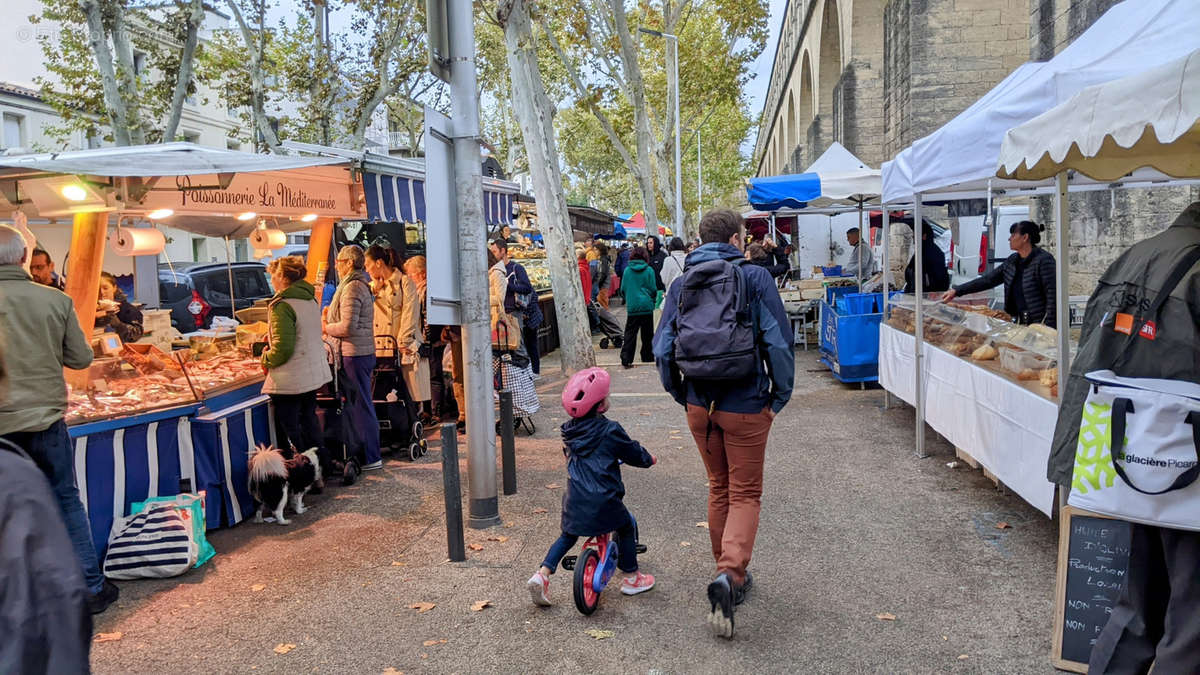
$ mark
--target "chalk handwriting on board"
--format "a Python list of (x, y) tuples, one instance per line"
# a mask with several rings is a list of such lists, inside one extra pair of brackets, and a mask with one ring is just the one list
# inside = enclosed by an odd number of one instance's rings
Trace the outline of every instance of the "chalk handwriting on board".
[(1066, 566), (1066, 590), (1062, 630), (1062, 659), (1087, 664), (1093, 645), (1106, 624), (1125, 581), (1130, 554), (1130, 526), (1127, 522), (1090, 516), (1074, 515), (1071, 520)]

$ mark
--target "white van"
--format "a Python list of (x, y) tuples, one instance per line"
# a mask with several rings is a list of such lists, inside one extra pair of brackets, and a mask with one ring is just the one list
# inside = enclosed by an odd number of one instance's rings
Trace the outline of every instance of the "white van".
[(1009, 229), (1015, 223), (1030, 219), (1029, 206), (999, 206), (994, 208), (996, 223), (993, 228), (985, 228), (985, 219), (984, 215), (959, 217), (959, 241), (955, 242), (951, 273), (953, 285), (957, 285), (978, 277), (1004, 260), (1013, 253), (1008, 244)]

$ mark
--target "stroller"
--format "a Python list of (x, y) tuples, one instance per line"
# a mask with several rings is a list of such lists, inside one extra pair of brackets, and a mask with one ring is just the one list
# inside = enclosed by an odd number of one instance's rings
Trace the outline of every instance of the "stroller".
[(600, 347), (606, 349), (610, 347), (619, 348), (623, 345), (623, 328), (611, 313), (594, 300), (589, 303), (589, 310), (595, 315), (597, 324), (604, 337), (600, 341)]
[(335, 473), (342, 473), (343, 484), (349, 486), (356, 482), (361, 473), (365, 460), (363, 448), (357, 446), (344, 413), (347, 404), (346, 393), (341, 386), (342, 368), (341, 370), (340, 346), (335, 357), (333, 345), (326, 341), (325, 348), (327, 357), (332, 373), (332, 380), (317, 390), (317, 413), (322, 423), (323, 434), (322, 443), (332, 456), (322, 459), (323, 464), (322, 469), (323, 474), (331, 476)]
[(414, 461), (427, 453), (427, 444), (417, 405), (410, 396), (400, 367), (400, 354), (395, 337), (386, 335), (375, 336), (377, 360), (372, 376), (372, 398), (379, 424), (381, 445), (393, 447), (404, 446), (409, 460)]
[[(514, 431), (524, 428), (529, 435), (536, 433), (536, 426), (531, 416), (540, 410), (540, 405), (533, 379), (528, 355), (523, 345), (518, 341), (510, 342), (506, 335), (507, 323), (497, 323), (493, 331), (493, 368), (495, 391), (507, 390), (512, 393), (513, 399)], [(502, 433), (501, 421), (497, 415), (496, 430), (497, 435)], [(511, 344), (516, 344), (516, 348), (512, 348)]]

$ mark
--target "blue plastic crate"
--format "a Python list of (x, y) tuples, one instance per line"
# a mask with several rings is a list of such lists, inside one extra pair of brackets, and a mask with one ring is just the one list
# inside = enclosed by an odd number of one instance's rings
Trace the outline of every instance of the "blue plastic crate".
[(859, 292), (857, 286), (826, 286), (825, 302), (836, 307), (836, 299), (847, 294)]
[(842, 266), (838, 265), (833, 266), (822, 266), (822, 274), (827, 277), (838, 277), (842, 276)]
[(840, 315), (861, 315), (878, 313), (882, 298), (882, 293), (849, 293), (837, 298), (837, 310)]

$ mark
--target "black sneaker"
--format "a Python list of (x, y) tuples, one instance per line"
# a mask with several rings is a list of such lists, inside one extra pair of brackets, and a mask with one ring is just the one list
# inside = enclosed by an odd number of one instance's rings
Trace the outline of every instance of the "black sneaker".
[(735, 605), (741, 605), (745, 600), (747, 594), (751, 589), (753, 585), (752, 574), (747, 569), (743, 584), (735, 590)]
[(734, 590), (727, 574), (721, 573), (708, 585), (707, 594), (710, 605), (710, 611), (708, 622), (715, 635), (729, 639), (734, 636)]
[(117, 586), (106, 579), (103, 583), (102, 590), (98, 593), (89, 595), (87, 602), (90, 613), (94, 615), (102, 613), (119, 598), (119, 589)]

